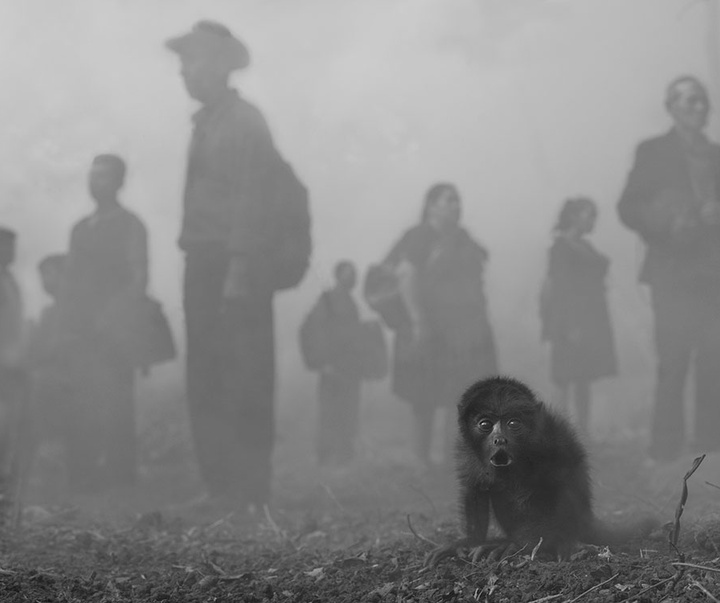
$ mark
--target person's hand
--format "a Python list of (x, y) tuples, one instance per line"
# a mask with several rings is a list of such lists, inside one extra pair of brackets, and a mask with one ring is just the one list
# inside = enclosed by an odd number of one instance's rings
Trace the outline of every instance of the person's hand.
[(233, 257), (230, 262), (226, 276), (223, 289), (223, 295), (226, 300), (240, 299), (246, 296), (248, 292), (247, 287), (247, 269), (245, 261), (237, 257)]

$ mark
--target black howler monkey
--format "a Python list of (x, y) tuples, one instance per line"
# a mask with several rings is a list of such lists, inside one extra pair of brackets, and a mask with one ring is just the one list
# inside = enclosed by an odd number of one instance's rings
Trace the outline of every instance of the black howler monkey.
[[(652, 519), (624, 529), (610, 529), (597, 520), (592, 509), (592, 496), (586, 451), (568, 422), (545, 406), (525, 384), (511, 378), (495, 377), (476, 382), (463, 395), (458, 405), (459, 434), (456, 453), (462, 517), (466, 536), (452, 545), (438, 548), (429, 555), (428, 562), (434, 565), (439, 559), (454, 554), (460, 547), (477, 547), (474, 558), (487, 551), (493, 556), (509, 554), (524, 546), (530, 551), (542, 540), (539, 552), (558, 558), (567, 558), (577, 543), (614, 544), (648, 533), (656, 523)], [(491, 509), (506, 538), (492, 540), (487, 539)]]

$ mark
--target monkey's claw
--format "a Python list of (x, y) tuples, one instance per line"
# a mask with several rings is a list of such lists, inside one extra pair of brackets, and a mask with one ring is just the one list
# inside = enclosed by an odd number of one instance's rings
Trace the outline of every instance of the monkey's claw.
[(441, 560), (452, 557), (457, 556), (457, 547), (454, 545), (447, 545), (438, 547), (429, 552), (426, 556), (424, 564), (427, 567), (435, 567)]
[(485, 559), (489, 562), (497, 562), (512, 556), (519, 552), (520, 548), (516, 544), (512, 543), (492, 544), (486, 544), (473, 548), (470, 556), (472, 563), (478, 563), (481, 559)]

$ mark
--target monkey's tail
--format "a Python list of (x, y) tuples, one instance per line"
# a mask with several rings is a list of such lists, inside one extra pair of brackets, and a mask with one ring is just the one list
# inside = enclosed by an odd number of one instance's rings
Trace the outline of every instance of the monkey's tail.
[(583, 541), (588, 544), (604, 546), (615, 546), (638, 540), (645, 538), (655, 529), (659, 526), (660, 521), (653, 517), (646, 517), (630, 523), (619, 525), (610, 525), (595, 518)]

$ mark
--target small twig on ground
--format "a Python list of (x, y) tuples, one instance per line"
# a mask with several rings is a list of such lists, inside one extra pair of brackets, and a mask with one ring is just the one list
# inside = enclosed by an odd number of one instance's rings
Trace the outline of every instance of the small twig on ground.
[(682, 562), (674, 562), (670, 564), (677, 567), (691, 568), (715, 573), (720, 573), (720, 568), (716, 568), (688, 563)]
[(683, 513), (688, 496), (687, 480), (693, 475), (705, 458), (705, 453), (702, 456), (695, 458), (691, 467), (685, 475), (683, 479), (683, 487), (680, 501), (676, 509), (673, 529), (669, 536), (669, 541), (672, 546), (676, 547), (679, 538), (680, 530), (680, 519)]
[(677, 546), (670, 542), (669, 544), (676, 554), (677, 555), (680, 562), (685, 562), (685, 554), (680, 551), (677, 547)]
[(277, 524), (272, 517), (270, 513), (268, 505), (264, 503), (263, 508), (265, 516), (269, 524), (280, 540), (284, 541), (290, 544), (295, 551), (298, 551), (297, 547), (293, 541), (287, 535)]
[(433, 514), (438, 514), (437, 508), (435, 504), (431, 498), (420, 488), (412, 484), (408, 484), (409, 488), (421, 496), (429, 503), (432, 508)]
[(653, 585), (649, 586), (638, 593), (630, 596), (623, 600), (619, 603), (626, 603), (630, 601), (634, 601), (638, 600), (641, 596), (650, 591), (656, 589), (677, 578), (679, 581), (679, 575), (681, 575), (682, 570), (670, 577), (663, 580)]
[(619, 572), (618, 572), (606, 580), (590, 588), (579, 595), (573, 599), (568, 602), (571, 603), (575, 603), (583, 597), (593, 591), (599, 589), (606, 584), (614, 580), (619, 576)]
[(408, 526), (411, 532), (417, 539), (422, 541), (433, 546), (434, 547), (438, 547), (439, 545), (428, 538), (417, 533), (413, 526), (411, 522), (410, 514), (407, 514), (406, 517)]
[[(501, 560), (501, 563), (506, 562), (522, 554), (522, 553), (527, 547), (527, 543), (526, 543), (519, 549), (510, 555), (509, 555)], [(540, 543), (542, 542), (542, 538), (541, 536)]]
[(711, 593), (697, 580), (694, 579), (690, 581), (690, 585), (695, 587), (702, 591), (710, 600), (716, 603), (720, 603), (720, 601)]
[(212, 530), (226, 522), (236, 513), (233, 511), (222, 517), (211, 524), (205, 529), (207, 530)]
[(537, 544), (533, 549), (530, 556), (531, 560), (535, 560), (537, 554), (543, 542), (543, 538), (541, 536)]
[(330, 498), (337, 506), (342, 513), (347, 515), (348, 513), (344, 507), (339, 501), (329, 486), (325, 484), (320, 484), (325, 490)]

